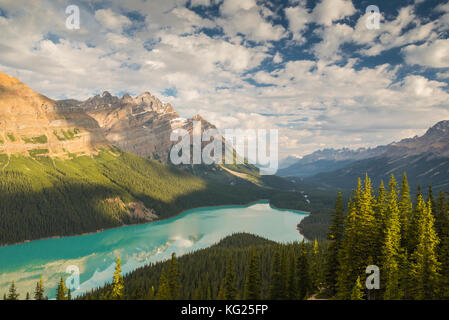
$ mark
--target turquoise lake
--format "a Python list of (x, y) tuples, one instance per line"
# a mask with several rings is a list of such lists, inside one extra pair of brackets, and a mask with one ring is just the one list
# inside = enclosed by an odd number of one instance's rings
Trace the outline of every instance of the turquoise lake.
[(208, 247), (225, 237), (237, 232), (247, 232), (280, 242), (302, 241), (302, 237), (296, 228), (297, 224), (308, 214), (297, 211), (275, 209), (266, 200), (245, 206), (230, 206), (199, 208), (186, 211), (171, 219), (145, 224), (117, 228), (86, 235), (39, 240), (10, 246), (0, 247), (0, 294), (6, 293), (13, 279), (20, 294), (20, 299), (24, 299), (27, 291), (32, 296), (36, 283), (42, 274), (47, 294), (52, 299), (55, 294), (55, 288), (60, 277), (68, 278), (67, 267), (74, 266), (79, 269), (80, 287), (73, 292), (74, 296), (111, 281), (117, 256), (122, 259), (122, 275), (146, 264), (167, 259), (174, 251), (178, 256), (192, 251)]

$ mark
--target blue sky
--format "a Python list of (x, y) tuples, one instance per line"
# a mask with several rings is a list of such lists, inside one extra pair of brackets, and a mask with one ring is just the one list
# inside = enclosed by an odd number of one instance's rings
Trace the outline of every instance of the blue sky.
[[(325, 147), (351, 147), (374, 146), (422, 133), (437, 121), (449, 118), (449, 2), (433, 0), (424, 1), (278, 0), (267, 1), (245, 0), (214, 0), (44, 1), (0, 0), (0, 70), (18, 77), (34, 89), (55, 99), (72, 98), (83, 99), (106, 90), (119, 96), (127, 92), (134, 95), (147, 91), (172, 104), (181, 116), (190, 117), (198, 113), (221, 128), (275, 128), (280, 130), (281, 157), (291, 154), (300, 156)], [(66, 7), (72, 3), (80, 8), (80, 30), (66, 29)], [(379, 29), (369, 29), (365, 23), (369, 16), (365, 11), (369, 5), (376, 5), (380, 11)]]

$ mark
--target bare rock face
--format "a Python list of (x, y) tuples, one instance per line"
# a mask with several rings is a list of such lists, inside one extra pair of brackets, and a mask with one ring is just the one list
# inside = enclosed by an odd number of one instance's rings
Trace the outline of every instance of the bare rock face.
[(214, 127), (199, 116), (189, 119), (181, 118), (170, 104), (162, 103), (159, 99), (147, 92), (135, 97), (126, 94), (121, 98), (110, 95), (107, 91), (101, 94), (82, 102), (70, 100), (62, 101), (58, 102), (61, 108), (75, 112), (81, 110), (96, 120), (100, 127), (101, 127), (106, 138), (110, 143), (124, 150), (146, 158), (151, 158), (160, 160), (167, 163), (171, 147), (175, 143), (170, 141), (170, 136), (172, 131), (178, 129), (185, 129), (191, 134), (193, 130), (193, 121), (201, 121), (203, 131)]
[(97, 148), (109, 144), (105, 138), (102, 131), (95, 120), (83, 112), (67, 112), (59, 107), (58, 103), (36, 92), (15, 78), (0, 72), (0, 153), (22, 153), (32, 155), (58, 155), (70, 153), (77, 153), (90, 154), (96, 152)]

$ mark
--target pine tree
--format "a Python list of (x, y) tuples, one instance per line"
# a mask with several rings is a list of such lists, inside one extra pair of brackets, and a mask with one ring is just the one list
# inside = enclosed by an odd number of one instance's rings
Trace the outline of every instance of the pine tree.
[(353, 300), (364, 300), (363, 297), (363, 288), (360, 279), (360, 277), (357, 277), (355, 284), (352, 289), (350, 299)]
[(388, 190), (386, 214), (386, 225), (385, 237), (381, 252), (382, 254), (382, 268), (381, 268), (385, 285), (384, 299), (388, 300), (399, 299), (402, 297), (401, 287), (400, 253), (401, 255), (401, 230), (399, 208), (398, 209), (397, 197), (396, 182), (392, 174)]
[(286, 298), (290, 300), (295, 300), (297, 297), (297, 287), (296, 266), (296, 257), (295, 252), (293, 247), (290, 247), (288, 258), (289, 259), (287, 275)]
[(270, 282), (270, 287), (269, 296), (271, 300), (277, 300), (284, 299), (284, 294), (285, 294), (284, 290), (282, 270), (281, 261), (281, 255), (280, 248), (277, 248), (274, 254), (273, 259), (271, 271)]
[(173, 299), (177, 299), (179, 296), (179, 292), (181, 287), (180, 280), (180, 274), (178, 268), (178, 262), (176, 258), (176, 254), (172, 252), (171, 260), (168, 269), (168, 281), (170, 289), (170, 294)]
[(235, 271), (235, 267), (232, 259), (232, 255), (229, 255), (228, 263), (227, 265), (226, 272), (223, 285), (224, 294), (224, 298), (227, 300), (233, 300), (237, 299), (236, 277)]
[(253, 246), (250, 250), (250, 256), (247, 274), (245, 283), (244, 292), (244, 300), (257, 300), (261, 299), (261, 282), (259, 266), (259, 258), (257, 253)]
[[(382, 179), (380, 184), (377, 198), (375, 202), (374, 209), (375, 219), (377, 228), (376, 233), (376, 243), (383, 243), (385, 238), (385, 234), (387, 227), (387, 205), (386, 200), (387, 202), (387, 195), (383, 180)], [(378, 245), (380, 246), (376, 246), (375, 254), (373, 263), (377, 265), (381, 264), (382, 249), (382, 245)]]
[(416, 210), (417, 217), (416, 222), (419, 224), (416, 226), (417, 232), (417, 244), (416, 249), (411, 256), (412, 260), (411, 279), (412, 288), (411, 289), (411, 296), (416, 299), (434, 299), (437, 293), (437, 287), (439, 279), (439, 265), (436, 252), (439, 240), (434, 229), (434, 218), (431, 212), (431, 200), (426, 204), (423, 199), (422, 195), (418, 195)]
[(155, 297), (155, 290), (154, 286), (150, 286), (152, 287), (149, 289), (147, 294), (145, 298), (147, 300), (153, 300)]
[(440, 289), (439, 296), (443, 299), (449, 299), (449, 208), (445, 204), (443, 199), (442, 212), (440, 217), (441, 237), (441, 241), (439, 253), (439, 260), (441, 264), (441, 280), (439, 285)]
[(164, 270), (162, 270), (161, 273), (159, 284), (159, 285), (155, 299), (158, 300), (172, 300), (171, 294), (170, 291), (169, 283)]
[(296, 276), (298, 281), (297, 286), (297, 293), (298, 291), (297, 297), (301, 300), (306, 299), (310, 292), (312, 288), (312, 283), (310, 278), (310, 274), (308, 258), (307, 250), (304, 241), (300, 244), (300, 248), (298, 258), (296, 263), (297, 269), (297, 274)]
[(19, 295), (20, 295), (17, 291), (14, 280), (13, 282), (12, 280), (8, 295), (6, 300), (19, 300)]
[(349, 299), (356, 279), (364, 273), (369, 261), (372, 263), (376, 258), (377, 246), (381, 245), (377, 236), (377, 231), (379, 228), (376, 222), (374, 208), (376, 203), (372, 192), (371, 181), (367, 175), (362, 186), (359, 178), (357, 188), (354, 192), (354, 195), (350, 203), (345, 223), (346, 227), (341, 250), (339, 256), (339, 271), (337, 275), (337, 297), (340, 299)]
[(353, 286), (355, 280), (354, 275), (357, 276), (358, 272), (354, 269), (354, 265), (352, 262), (356, 254), (354, 249), (357, 248), (357, 241), (358, 237), (357, 228), (357, 210), (355, 202), (356, 198), (354, 196), (348, 206), (348, 213), (345, 220), (345, 231), (342, 246), (339, 252), (339, 267), (337, 275), (337, 293), (336, 297), (339, 299), (349, 299), (350, 297)]
[(121, 274), (121, 261), (119, 257), (117, 257), (115, 272), (114, 272), (112, 285), (111, 298), (111, 299), (118, 300), (122, 299), (124, 295), (124, 284), (123, 277)]
[(41, 275), (39, 282), (37, 282), (36, 287), (34, 294), (34, 299), (37, 300), (45, 300), (46, 298), (44, 295), (44, 285), (42, 276)]
[(344, 234), (344, 210), (343, 206), (342, 195), (339, 191), (337, 198), (334, 212), (332, 215), (332, 223), (329, 228), (329, 232), (328, 237), (329, 243), (328, 254), (326, 258), (326, 284), (328, 288), (330, 296), (334, 296), (336, 292), (337, 277), (337, 273), (339, 269), (339, 253), (342, 246)]
[(310, 270), (312, 289), (312, 291), (316, 291), (320, 289), (320, 287), (322, 279), (321, 272), (320, 255), (318, 243), (317, 239), (314, 239), (314, 244), (312, 249), (312, 253)]
[(398, 203), (400, 217), (399, 217), (401, 229), (401, 246), (405, 248), (407, 247), (407, 243), (408, 229), (411, 222), (413, 212), (412, 203), (410, 195), (410, 188), (408, 182), (406, 173), (404, 173), (403, 176), (400, 193), (399, 204)]
[(58, 284), (56, 296), (56, 300), (67, 300), (67, 298), (66, 287), (63, 279), (61, 276), (60, 280), (59, 284)]
[(28, 291), (26, 294), (26, 300), (30, 300), (30, 295)]

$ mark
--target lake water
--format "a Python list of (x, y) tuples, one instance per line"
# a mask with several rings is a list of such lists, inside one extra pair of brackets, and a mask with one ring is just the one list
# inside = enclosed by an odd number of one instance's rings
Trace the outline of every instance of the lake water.
[(171, 219), (145, 224), (121, 227), (87, 235), (39, 240), (0, 248), (0, 294), (6, 293), (13, 279), (20, 294), (20, 299), (24, 299), (27, 291), (30, 292), (31, 297), (39, 277), (43, 276), (47, 296), (52, 299), (55, 295), (55, 289), (60, 277), (68, 278), (67, 267), (74, 266), (80, 271), (80, 286), (72, 295), (76, 295), (111, 281), (116, 259), (119, 255), (122, 261), (122, 275), (146, 264), (167, 259), (174, 252), (179, 256), (186, 253), (211, 246), (226, 236), (238, 232), (249, 232), (279, 242), (301, 241), (302, 237), (295, 226), (308, 214), (296, 211), (276, 209), (263, 201), (244, 206), (209, 207), (189, 210)]

